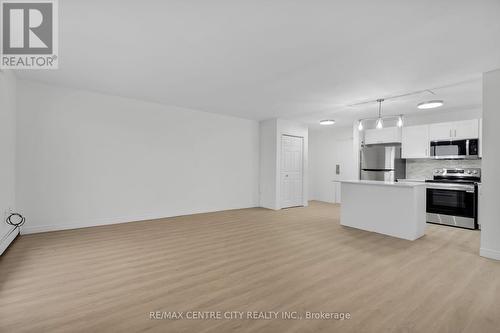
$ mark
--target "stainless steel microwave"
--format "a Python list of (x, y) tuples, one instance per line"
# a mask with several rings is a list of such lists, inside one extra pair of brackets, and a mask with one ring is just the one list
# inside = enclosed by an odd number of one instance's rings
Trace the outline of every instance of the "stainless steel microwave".
[(430, 146), (430, 157), (437, 159), (479, 159), (479, 139), (465, 139), (463, 140), (453, 140), (431, 141)]

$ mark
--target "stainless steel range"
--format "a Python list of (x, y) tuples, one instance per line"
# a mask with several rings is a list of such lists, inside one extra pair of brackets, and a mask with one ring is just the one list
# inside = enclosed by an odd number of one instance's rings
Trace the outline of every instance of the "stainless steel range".
[(433, 175), (433, 180), (427, 180), (427, 222), (471, 229), (478, 229), (477, 213), (478, 195), (478, 185), (481, 180), (481, 169), (477, 168), (462, 169), (457, 168), (455, 169), (435, 169)]

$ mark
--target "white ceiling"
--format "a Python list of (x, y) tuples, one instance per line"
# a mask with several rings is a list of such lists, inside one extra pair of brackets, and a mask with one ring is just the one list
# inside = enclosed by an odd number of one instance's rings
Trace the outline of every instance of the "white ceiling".
[[(500, 67), (500, 0), (402, 0), (270, 1), (258, 0), (196, 1), (60, 0), (60, 69), (56, 71), (19, 71), (19, 77), (128, 97), (259, 120), (274, 117), (297, 119), (313, 124), (324, 118), (335, 118), (341, 126), (355, 119), (376, 114), (376, 104), (353, 108), (346, 105), (362, 101), (424, 89), (434, 88), (467, 81), (463, 84), (435, 91), (446, 101), (447, 108), (477, 107), (481, 102), (480, 73)], [(395, 114), (414, 112), (416, 103), (434, 96), (423, 94), (384, 103), (384, 112)]]

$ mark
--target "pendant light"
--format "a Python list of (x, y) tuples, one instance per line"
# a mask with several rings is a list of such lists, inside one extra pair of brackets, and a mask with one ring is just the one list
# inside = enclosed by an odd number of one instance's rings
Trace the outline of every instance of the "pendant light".
[(397, 122), (397, 127), (402, 127), (403, 125), (403, 120), (402, 115), (400, 115)]
[(363, 129), (363, 125), (362, 120), (359, 120), (358, 129), (360, 131), (364, 130)]
[(378, 99), (377, 101), (379, 104), (378, 114), (378, 118), (376, 124), (376, 128), (378, 129), (382, 129), (383, 127), (383, 121), (381, 115), (381, 106), (384, 99)]

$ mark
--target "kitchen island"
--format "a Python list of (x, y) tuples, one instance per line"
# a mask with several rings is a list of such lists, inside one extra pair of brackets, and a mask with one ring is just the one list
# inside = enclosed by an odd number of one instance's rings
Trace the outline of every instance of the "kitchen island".
[(396, 182), (361, 180), (341, 181), (341, 214), (340, 221), (341, 225), (378, 233), (409, 240), (416, 240), (424, 235), (426, 223), (426, 184), (422, 182)]

